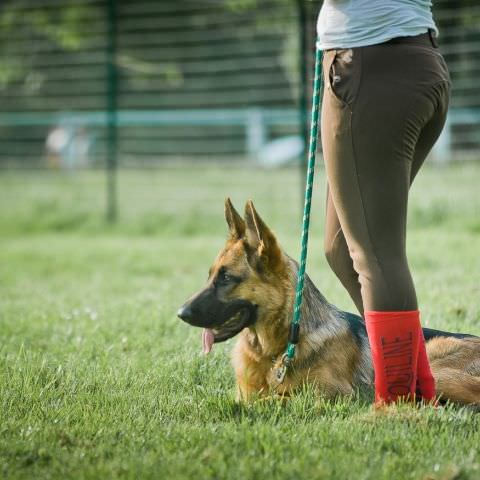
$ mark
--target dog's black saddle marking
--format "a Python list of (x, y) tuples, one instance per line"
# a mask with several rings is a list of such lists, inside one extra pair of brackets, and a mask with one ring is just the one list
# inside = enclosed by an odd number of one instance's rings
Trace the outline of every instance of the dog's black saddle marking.
[[(342, 312), (344, 319), (349, 323), (349, 327), (357, 342), (360, 343), (362, 339), (367, 336), (366, 329), (363, 319), (358, 315), (352, 313), (346, 312)], [(436, 338), (440, 337), (445, 338), (451, 337), (459, 339), (472, 338), (479, 338), (478, 336), (470, 334), (459, 333), (455, 333), (444, 331), (428, 328), (423, 328), (423, 333), (426, 341)]]
[(479, 338), (478, 336), (470, 334), (448, 332), (434, 329), (427, 328), (423, 328), (423, 331), (426, 342), (427, 341), (434, 338), (441, 337), (451, 337), (459, 339), (470, 338)]
[(363, 339), (367, 336), (366, 328), (364, 323), (362, 317), (352, 313), (346, 312), (342, 312), (345, 320), (346, 320), (353, 335), (357, 344), (361, 344)]

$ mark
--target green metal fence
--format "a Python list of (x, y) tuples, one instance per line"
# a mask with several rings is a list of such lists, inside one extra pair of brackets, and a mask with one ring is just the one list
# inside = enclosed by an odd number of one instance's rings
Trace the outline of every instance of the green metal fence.
[[(160, 165), (181, 159), (214, 159), (224, 161), (256, 159), (273, 139), (303, 137), (306, 131), (306, 111), (316, 18), (321, 2), (308, 0), (3, 0), (0, 7), (0, 166), (61, 168), (100, 167)], [(480, 136), (480, 7), (473, 1), (437, 0), (434, 4), (435, 17), (441, 31), (440, 43), (455, 83), (448, 125), (437, 149), (437, 158), (444, 159), (478, 156)], [(299, 151), (298, 143), (291, 141), (292, 156)]]
[(285, 0), (245, 1), (165, 1), (31, 0), (4, 2), (0, 8), (2, 63), (0, 67), (0, 165), (34, 166), (100, 166), (110, 159), (118, 138), (118, 159), (124, 165), (142, 165), (179, 157), (238, 158), (255, 152), (267, 139), (298, 133), (300, 121), (297, 112), (301, 98), (300, 49), (302, 34), (301, 21), (313, 29), (317, 7), (314, 3)]

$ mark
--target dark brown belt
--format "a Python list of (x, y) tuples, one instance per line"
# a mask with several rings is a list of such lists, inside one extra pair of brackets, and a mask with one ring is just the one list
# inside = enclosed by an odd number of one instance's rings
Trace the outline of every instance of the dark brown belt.
[(417, 44), (422, 45), (433, 46), (434, 48), (438, 48), (438, 44), (435, 32), (433, 29), (429, 29), (426, 33), (414, 36), (409, 36), (397, 37), (387, 41), (383, 44)]

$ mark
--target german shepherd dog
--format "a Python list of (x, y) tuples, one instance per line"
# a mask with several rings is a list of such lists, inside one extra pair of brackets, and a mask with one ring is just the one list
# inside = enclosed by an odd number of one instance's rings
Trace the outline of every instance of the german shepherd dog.
[[(274, 234), (259, 216), (251, 201), (247, 202), (243, 220), (228, 198), (225, 203), (225, 215), (229, 230), (227, 241), (210, 270), (206, 286), (187, 301), (178, 311), (178, 316), (190, 325), (204, 328), (203, 335), (204, 352), (208, 353), (214, 343), (224, 341), (238, 334), (239, 338), (233, 350), (233, 362), (238, 390), (238, 398), (243, 401), (273, 394), (288, 396), (306, 383), (312, 384), (319, 393), (330, 398), (368, 388), (373, 389), (374, 375), (365, 325), (361, 317), (338, 309), (326, 300), (307, 276), (305, 280), (299, 339), (294, 360), (282, 382), (277, 381), (276, 373), (286, 348), (293, 309), (297, 276), (297, 263), (283, 252)], [(466, 334), (458, 334), (423, 328), (427, 351), (439, 399), (469, 405), (480, 405), (480, 338)]]

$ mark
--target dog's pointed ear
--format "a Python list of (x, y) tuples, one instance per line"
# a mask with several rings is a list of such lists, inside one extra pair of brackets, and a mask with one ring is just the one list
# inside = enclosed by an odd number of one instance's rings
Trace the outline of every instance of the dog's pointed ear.
[(225, 198), (225, 218), (228, 225), (231, 238), (236, 239), (242, 238), (245, 234), (245, 223), (241, 216), (236, 210), (231, 202), (230, 198)]
[(255, 209), (253, 203), (250, 199), (246, 204), (245, 209), (246, 239), (248, 245), (257, 255), (261, 260), (266, 260), (270, 267), (274, 267), (281, 259), (282, 255), (280, 247), (274, 234), (261, 218)]

